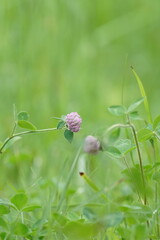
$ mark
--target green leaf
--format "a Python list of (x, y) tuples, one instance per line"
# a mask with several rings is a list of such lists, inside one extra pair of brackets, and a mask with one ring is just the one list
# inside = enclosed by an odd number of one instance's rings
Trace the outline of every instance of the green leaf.
[(67, 223), (64, 227), (64, 233), (67, 237), (67, 239), (72, 240), (88, 240), (93, 238), (93, 237), (95, 238), (98, 233), (98, 226), (95, 225), (97, 224), (87, 223), (83, 223), (80, 221), (74, 221), (76, 222), (71, 222)]
[(138, 140), (141, 142), (145, 141), (149, 139), (153, 136), (153, 132), (150, 130), (146, 128), (139, 130), (137, 133)]
[(118, 140), (116, 144), (116, 148), (122, 153), (124, 153), (128, 151), (132, 146), (131, 140), (129, 139), (122, 139)]
[(12, 145), (21, 139), (21, 138), (22, 137), (18, 136), (16, 137), (15, 137), (8, 142), (4, 148), (4, 150), (5, 150), (9, 149)]
[(104, 221), (105, 219), (105, 223), (107, 227), (113, 227), (118, 225), (122, 222), (124, 218), (124, 214), (121, 212), (116, 212), (114, 213), (109, 214), (105, 217)]
[(5, 220), (1, 217), (0, 218), (0, 227), (4, 229), (7, 229), (7, 224)]
[(141, 206), (137, 206), (133, 205), (123, 204), (124, 205), (120, 205), (119, 208), (121, 210), (124, 212), (137, 212), (141, 210)]
[(122, 157), (122, 153), (120, 152), (118, 148), (112, 146), (108, 146), (105, 150), (107, 154), (109, 154), (111, 157), (120, 158)]
[(65, 125), (65, 121), (62, 120), (61, 122), (60, 120), (57, 126), (57, 129), (62, 129)]
[(71, 130), (66, 129), (64, 132), (64, 136), (68, 141), (69, 142), (71, 143), (73, 139), (74, 135), (73, 132), (69, 131)]
[(147, 234), (148, 236), (147, 232), (148, 233), (146, 225), (138, 224), (140, 225), (136, 224), (138, 225), (135, 225), (133, 229), (133, 233), (134, 239), (139, 240), (146, 240), (147, 238)]
[(134, 120), (143, 120), (143, 118), (139, 116), (138, 112), (136, 111), (131, 112), (129, 113), (129, 117)]
[(139, 99), (133, 103), (129, 106), (127, 112), (129, 113), (136, 109), (143, 101), (144, 103), (144, 97), (143, 97)]
[(96, 220), (97, 215), (96, 217), (96, 215), (91, 208), (87, 207), (84, 207), (83, 210), (83, 215), (84, 215), (86, 219), (91, 220)]
[(143, 205), (139, 203), (135, 204), (137, 205), (125, 204), (121, 205), (120, 204), (119, 209), (122, 211), (126, 213), (128, 212), (131, 213), (139, 214), (144, 215), (148, 218), (152, 217), (152, 209), (148, 206)]
[(63, 226), (68, 222), (68, 219), (63, 215), (58, 213), (54, 213), (53, 216), (54, 220), (58, 222), (56, 223), (58, 223)]
[(160, 172), (155, 172), (152, 177), (152, 179), (158, 182), (160, 182)]
[(122, 116), (125, 115), (126, 111), (125, 107), (120, 105), (115, 105), (108, 107), (108, 111), (114, 115), (118, 116)]
[(17, 222), (14, 228), (14, 234), (20, 236), (25, 236), (29, 231), (27, 226), (19, 222), (18, 224)]
[(22, 128), (32, 130), (36, 130), (36, 128), (33, 124), (28, 121), (23, 120), (19, 120), (18, 123), (18, 125)]
[(120, 128), (115, 128), (117, 129), (114, 129), (111, 133), (108, 138), (109, 143), (113, 143), (114, 142), (119, 138), (120, 134)]
[(6, 240), (6, 238), (8, 234), (5, 232), (1, 232), (0, 235), (0, 240)]
[(9, 207), (5, 205), (0, 204), (0, 215), (4, 215), (9, 213), (10, 211)]
[[(106, 231), (107, 240), (119, 240), (119, 235), (116, 234), (114, 226), (113, 228), (108, 228)], [(123, 239), (122, 237), (121, 239)]]
[(36, 209), (38, 209), (42, 207), (39, 205), (31, 205), (26, 207), (25, 207), (21, 210), (24, 212), (31, 212), (35, 210)]
[[(136, 164), (135, 167), (130, 167), (129, 169), (127, 168), (122, 171), (122, 172), (125, 176), (126, 179), (127, 177), (127, 182), (128, 180), (130, 184), (136, 192), (138, 191), (141, 196), (144, 196), (145, 191), (143, 183), (141, 174), (141, 170), (139, 164)], [(149, 191), (149, 189), (146, 190)], [(133, 180), (134, 178), (134, 182)]]
[(22, 111), (18, 113), (18, 118), (19, 122), (21, 120), (25, 120), (26, 122), (29, 118), (29, 114), (25, 111)]
[(135, 77), (139, 87), (141, 94), (144, 99), (144, 104), (146, 112), (148, 117), (148, 120), (151, 124), (152, 122), (152, 118), (148, 102), (147, 96), (145, 92), (145, 90), (143, 86), (142, 82), (137, 74), (133, 68), (132, 66), (131, 68), (133, 73)]
[(19, 193), (17, 194), (11, 198), (11, 203), (12, 203), (20, 210), (27, 204), (28, 200), (27, 196), (25, 196), (27, 195), (23, 193)]
[(155, 130), (158, 126), (159, 124), (160, 126), (160, 115), (156, 117), (153, 123), (153, 129)]

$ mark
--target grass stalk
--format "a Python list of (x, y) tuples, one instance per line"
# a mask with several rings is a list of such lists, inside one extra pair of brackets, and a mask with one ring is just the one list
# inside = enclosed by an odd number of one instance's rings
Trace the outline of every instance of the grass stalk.
[(135, 127), (133, 124), (129, 124), (131, 128), (135, 142), (138, 156), (140, 168), (142, 180), (144, 189), (144, 205), (148, 204), (147, 203), (146, 191), (146, 187), (144, 173), (143, 167), (142, 158), (139, 145), (137, 136), (136, 132)]

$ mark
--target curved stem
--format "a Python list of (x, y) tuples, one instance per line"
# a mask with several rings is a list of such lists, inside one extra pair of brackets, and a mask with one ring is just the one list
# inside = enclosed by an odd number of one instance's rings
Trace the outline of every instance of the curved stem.
[(128, 124), (115, 124), (113, 125), (106, 130), (104, 134), (104, 135), (116, 128), (130, 128), (130, 125)]
[(4, 142), (0, 149), (0, 153), (3, 153), (3, 150), (4, 148), (10, 140), (16, 137), (17, 137), (30, 134), (39, 133), (48, 132), (53, 131), (58, 129), (56, 128), (49, 128), (47, 129), (33, 130), (26, 131), (14, 134), (7, 138)]

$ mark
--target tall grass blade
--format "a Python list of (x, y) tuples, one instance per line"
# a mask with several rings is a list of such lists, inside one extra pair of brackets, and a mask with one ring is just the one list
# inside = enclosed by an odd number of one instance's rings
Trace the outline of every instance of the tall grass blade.
[(142, 82), (132, 66), (131, 65), (131, 69), (137, 81), (142, 97), (144, 97), (144, 104), (148, 119), (148, 122), (151, 123), (152, 123), (152, 118), (150, 110), (148, 101), (146, 93), (143, 85)]
[(67, 191), (69, 185), (75, 170), (76, 165), (79, 158), (80, 153), (81, 149), (81, 147), (80, 147), (77, 153), (71, 166), (70, 171), (68, 174), (68, 178), (66, 180), (65, 186), (60, 199), (59, 202), (58, 206), (57, 207), (57, 211), (60, 211), (64, 200), (65, 200), (66, 191)]

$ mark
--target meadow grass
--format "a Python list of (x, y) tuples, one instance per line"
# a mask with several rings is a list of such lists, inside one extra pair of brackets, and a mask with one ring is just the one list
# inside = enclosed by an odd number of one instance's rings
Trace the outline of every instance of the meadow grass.
[[(157, 239), (159, 222), (158, 215), (159, 207), (158, 193), (159, 175), (159, 145), (158, 140), (145, 139), (147, 141), (139, 143), (144, 166), (144, 174), (150, 183), (146, 190), (148, 199), (145, 207), (143, 183), (139, 171), (139, 163), (135, 148), (126, 157), (118, 158), (120, 154), (115, 146), (94, 156), (84, 154), (82, 145), (86, 135), (93, 135), (103, 139), (104, 143), (108, 142), (105, 132), (113, 123), (124, 123), (124, 116), (114, 117), (107, 111), (107, 107), (118, 104), (128, 106), (141, 96), (135, 77), (129, 66), (133, 65), (143, 81), (151, 108), (152, 119), (154, 119), (159, 111), (158, 107), (160, 82), (159, 57), (160, 53), (159, 46), (159, 16), (160, 4), (158, 0), (152, 1), (120, 1), (114, 2), (110, 0), (105, 2), (85, 0), (74, 1), (54, 0), (37, 1), (27, 0), (1, 0), (0, 15), (0, 107), (1, 111), (0, 138), (2, 142), (9, 136), (14, 126), (13, 104), (19, 112), (24, 110), (30, 113), (30, 120), (38, 129), (53, 128), (57, 126), (57, 120), (50, 117), (59, 117), (73, 111), (77, 111), (81, 115), (83, 122), (81, 131), (74, 136), (74, 140), (71, 145), (63, 138), (63, 131), (59, 131), (25, 136), (2, 154), (1, 159), (0, 191), (1, 195), (0, 214), (0, 239), (59, 239), (94, 239), (98, 240), (109, 239)], [(120, 138), (131, 138), (134, 144), (129, 128), (121, 130)], [(142, 130), (139, 134), (143, 139), (145, 134), (152, 138), (152, 129)], [(142, 118), (148, 121), (145, 109), (141, 104), (139, 108)], [(134, 122), (137, 129), (144, 128), (144, 121)], [(85, 172), (88, 182), (78, 172)], [(113, 144), (115, 138), (110, 135), (109, 142)], [(130, 145), (130, 141), (125, 141), (124, 146)], [(94, 183), (99, 191), (93, 189)], [(18, 196), (16, 202), (13, 196)], [(20, 212), (24, 207), (26, 212)], [(23, 130), (19, 127), (17, 131)]]

